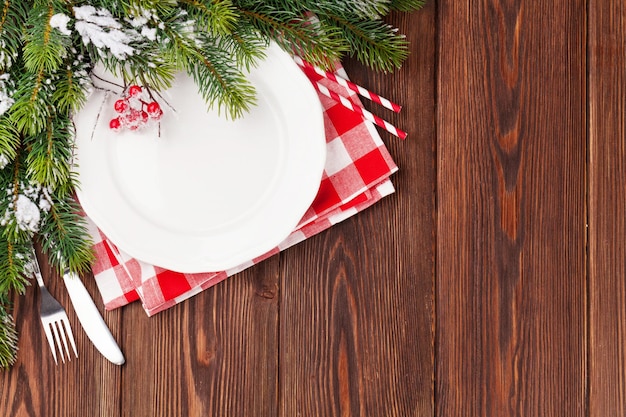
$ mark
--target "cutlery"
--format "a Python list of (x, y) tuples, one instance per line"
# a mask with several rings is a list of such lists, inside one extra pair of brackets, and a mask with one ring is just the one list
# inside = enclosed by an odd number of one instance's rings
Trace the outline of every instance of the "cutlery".
[(68, 346), (68, 338), (74, 353), (78, 357), (77, 351), (73, 334), (71, 329), (66, 311), (54, 297), (49, 292), (44, 284), (37, 258), (33, 249), (30, 265), (38, 283), (40, 290), (40, 314), (44, 332), (48, 341), (55, 363), (58, 365), (56, 349), (58, 348), (62, 361), (65, 362), (65, 358), (61, 344), (62, 341), (68, 360), (70, 360), (70, 354)]
[(66, 269), (63, 275), (63, 279), (73, 305), (74, 309), (83, 328), (88, 337), (100, 353), (111, 362), (117, 365), (121, 365), (125, 363), (125, 359), (119, 347), (90, 295), (84, 286), (79, 276)]

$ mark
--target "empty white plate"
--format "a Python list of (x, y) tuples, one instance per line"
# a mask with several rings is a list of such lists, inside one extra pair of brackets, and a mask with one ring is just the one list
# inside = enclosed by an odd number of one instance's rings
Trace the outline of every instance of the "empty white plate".
[[(173, 87), (156, 98), (165, 112), (160, 123), (141, 130), (114, 132), (109, 128), (109, 121), (116, 116), (113, 106), (122, 89), (99, 80), (97, 84), (107, 89), (96, 89), (84, 107), (75, 117), (76, 133), (75, 162), (80, 184), (77, 194), (84, 211), (116, 245), (131, 256), (149, 263), (180, 272), (203, 272), (230, 269), (263, 254), (276, 246), (291, 233), (312, 202), (318, 190), (326, 156), (326, 149), (322, 110), (316, 91), (288, 54), (272, 44), (266, 52), (267, 58), (251, 71), (249, 78), (257, 90), (257, 105), (241, 119), (233, 121), (207, 108), (192, 79), (183, 73), (178, 76)], [(100, 78), (116, 81), (111, 74), (99, 73)]]

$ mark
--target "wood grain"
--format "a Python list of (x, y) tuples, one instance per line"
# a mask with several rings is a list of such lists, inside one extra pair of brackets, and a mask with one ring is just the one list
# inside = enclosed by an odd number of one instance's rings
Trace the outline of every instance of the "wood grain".
[(400, 417), (432, 415), (433, 405), (432, 369), (433, 349), (434, 195), (435, 178), (434, 151), (434, 104), (435, 3), (430, 3), (427, 8), (412, 16), (392, 15), (390, 21), (408, 35), (413, 47), (411, 56), (401, 70), (392, 75), (373, 74), (354, 62), (344, 64), (353, 81), (403, 104), (402, 112), (397, 118), (368, 103), (363, 104), (412, 133), (404, 143), (391, 135), (382, 134), (401, 170), (393, 179), (398, 191), (384, 204), (378, 204), (324, 233), (286, 252), (282, 258), (280, 322), (280, 416), (379, 416)]
[(585, 261), (586, 75), (586, 3), (581, 0), (541, 2), (484, 0), (471, 2), (439, 1), (439, 55), (437, 120), (438, 154), (437, 289), (436, 416), (585, 416), (586, 365), (585, 320), (586, 265)]
[[(15, 318), (20, 336), (18, 361), (10, 371), (0, 372), (2, 395), (0, 399), (0, 415), (14, 417), (33, 417), (48, 416), (81, 417), (86, 415), (119, 416), (122, 393), (122, 388), (118, 381), (121, 377), (121, 368), (106, 362), (95, 349), (81, 328), (61, 279), (50, 271), (42, 259), (42, 272), (48, 289), (66, 308), (76, 341), (79, 357), (63, 364), (55, 365), (45, 339), (39, 318), (39, 292), (36, 282), (28, 288), (24, 296), (15, 297)], [(105, 313), (104, 317), (115, 337), (120, 335), (121, 311)], [(87, 287), (92, 296), (98, 296), (95, 286), (95, 281), (87, 281)]]
[(626, 280), (626, 220), (626, 146), (624, 142), (626, 135), (626, 7), (622, 1), (591, 1), (589, 9), (589, 146), (590, 150), (589, 191), (589, 356), (590, 416), (626, 416)]
[(277, 273), (278, 259), (265, 262), (216, 286), (189, 300), (151, 318), (137, 305), (126, 307), (124, 314), (124, 343), (128, 358), (121, 381), (123, 387), (122, 416), (197, 416), (226, 415), (230, 416), (265, 415), (276, 415), (278, 347), (277, 323), (278, 319)]

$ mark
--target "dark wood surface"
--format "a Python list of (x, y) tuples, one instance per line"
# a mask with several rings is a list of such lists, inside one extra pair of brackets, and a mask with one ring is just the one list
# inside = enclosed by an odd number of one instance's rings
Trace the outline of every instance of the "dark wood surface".
[[(626, 416), (626, 116), (626, 5), (620, 0), (556, 0), (549, 2), (513, 0), (432, 1), (420, 12), (388, 17), (410, 39), (412, 54), (402, 69), (394, 74), (376, 74), (351, 61), (344, 63), (354, 81), (405, 105), (400, 115), (366, 105), (410, 133), (406, 142), (381, 133), (400, 169), (393, 179), (397, 192), (364, 212), (150, 319), (137, 303), (103, 315), (128, 358), (123, 368), (111, 365), (96, 352), (69, 311), (81, 357), (65, 365), (55, 367), (38, 322), (38, 295), (34, 287), (16, 299), (15, 312), (21, 336), (19, 362), (9, 371), (1, 371), (0, 416), (278, 416), (285, 417), (526, 416)], [(58, 279), (45, 270), (51, 292), (67, 306), (70, 302)], [(101, 307), (93, 280), (85, 281)]]
[(626, 82), (626, 5), (622, 2), (591, 1), (589, 12), (589, 43), (588, 48), (589, 66), (588, 90), (589, 152), (589, 266), (588, 323), (589, 409), (592, 416), (626, 416), (626, 238), (626, 223), (624, 215), (626, 211)]
[(547, 2), (509, 1), (444, 2), (439, 7), (439, 53), (437, 127), (438, 195), (436, 285), (437, 290), (436, 407), (440, 416), (585, 416), (587, 375), (586, 366), (586, 169), (587, 149), (586, 96), (586, 2), (579, 0)]

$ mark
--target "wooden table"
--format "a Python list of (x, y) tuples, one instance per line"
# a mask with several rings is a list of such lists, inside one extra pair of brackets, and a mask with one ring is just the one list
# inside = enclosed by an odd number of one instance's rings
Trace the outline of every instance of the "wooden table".
[[(362, 213), (165, 312), (149, 319), (137, 303), (104, 315), (126, 354), (127, 364), (120, 368), (106, 362), (86, 339), (72, 310), (69, 315), (77, 336), (80, 359), (54, 367), (37, 318), (38, 293), (32, 288), (16, 300), (16, 317), (21, 336), (19, 362), (9, 371), (1, 372), (0, 416), (233, 416), (237, 417), (412, 416), (604, 416), (626, 416), (626, 115), (626, 4), (621, 0), (564, 0), (544, 1), (499, 0), (432, 1), (420, 13), (391, 15), (389, 20), (407, 34), (413, 53), (402, 70), (391, 75), (375, 74), (352, 62), (345, 63), (353, 80), (405, 105), (400, 116), (375, 110), (411, 134), (405, 142), (382, 133), (401, 171), (393, 177), (398, 192)], [(67, 306), (70, 302), (61, 284), (48, 275), (51, 291)], [(90, 292), (97, 295), (93, 281), (87, 280)]]

